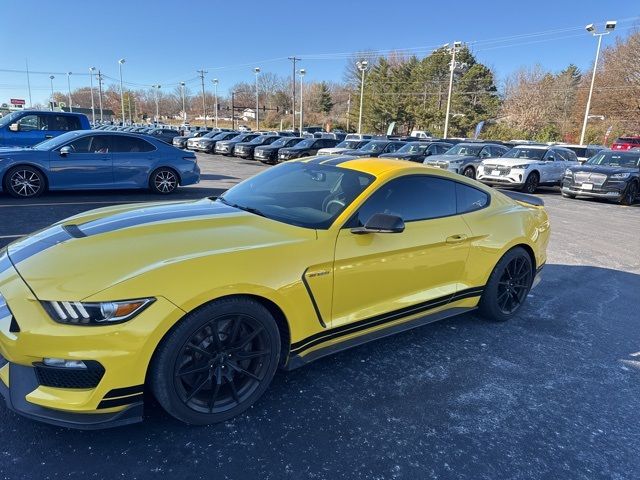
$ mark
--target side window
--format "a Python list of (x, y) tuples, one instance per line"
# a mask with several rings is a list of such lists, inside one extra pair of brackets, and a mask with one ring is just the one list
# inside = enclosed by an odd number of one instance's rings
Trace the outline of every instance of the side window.
[(484, 146), (480, 152), (479, 157), (482, 158), (487, 158), (492, 156), (492, 153), (489, 146)]
[(440, 178), (421, 175), (414, 175), (393, 180), (382, 186), (360, 207), (353, 220), (349, 222), (349, 226), (363, 226), (375, 213), (385, 213), (399, 216), (406, 222), (431, 219), (453, 215), (456, 213), (456, 197), (455, 182)]
[(112, 136), (111, 151), (114, 153), (136, 153), (147, 152), (155, 150), (154, 146), (148, 142), (140, 138), (125, 136)]
[(70, 147), (72, 153), (89, 153), (91, 144), (92, 144), (92, 140), (97, 137), (91, 136), (85, 136), (74, 141), (66, 145), (66, 146)]
[(566, 152), (562, 150), (556, 150), (554, 151), (555, 161), (566, 161), (568, 156)]
[(26, 131), (41, 130), (41, 123), (38, 115), (26, 115), (21, 118), (16, 122), (19, 126), (19, 131)]
[(80, 120), (74, 116), (56, 115), (54, 116), (50, 116), (50, 122), (49, 129), (59, 131), (68, 131), (77, 130), (81, 129)]
[(556, 156), (557, 158), (556, 152), (553, 150), (548, 150), (545, 154), (543, 158), (543, 161), (553, 161), (557, 159)]
[(390, 143), (384, 150), (384, 153), (391, 153), (396, 151), (399, 147), (399, 145), (394, 143)]
[(472, 187), (458, 183), (455, 184), (456, 191), (457, 209), (458, 214), (468, 213), (477, 210), (481, 209), (488, 205), (489, 201), (489, 196), (484, 192)]
[(564, 151), (565, 155), (565, 159), (568, 161), (576, 162), (578, 161), (576, 153), (570, 150), (566, 150)]

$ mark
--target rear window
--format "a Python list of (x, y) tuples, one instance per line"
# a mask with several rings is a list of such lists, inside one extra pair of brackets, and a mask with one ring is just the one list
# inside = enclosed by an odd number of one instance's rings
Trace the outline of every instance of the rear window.
[(462, 214), (472, 212), (484, 208), (489, 202), (489, 195), (484, 192), (470, 186), (464, 185), (456, 182), (456, 191), (457, 213)]
[(640, 145), (640, 138), (624, 137), (620, 137), (614, 142), (617, 143), (625, 143), (629, 144)]

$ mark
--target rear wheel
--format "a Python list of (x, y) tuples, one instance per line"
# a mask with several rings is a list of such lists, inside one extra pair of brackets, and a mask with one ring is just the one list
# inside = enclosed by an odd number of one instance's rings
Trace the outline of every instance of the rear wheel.
[(153, 360), (150, 375), (151, 388), (158, 401), (167, 412), (179, 420), (192, 424), (209, 424), (225, 421), (243, 412), (259, 399), (270, 383), (276, 370), (280, 354), (280, 341), (279, 330), (273, 317), (264, 306), (249, 299), (233, 298), (215, 301), (186, 316), (161, 344)]
[(465, 168), (463, 172), (463, 175), (469, 178), (475, 179), (475, 171), (473, 167), (469, 166)]
[(36, 168), (29, 166), (18, 166), (9, 170), (6, 175), (4, 181), (4, 189), (12, 196), (16, 198), (32, 198), (40, 196), (45, 190), (46, 186), (46, 181), (44, 175)]
[(513, 317), (525, 301), (533, 281), (533, 268), (531, 259), (528, 253), (521, 247), (516, 247), (506, 253), (496, 265), (483, 292), (479, 305), (480, 312), (483, 317), (492, 320), (505, 321)]
[(620, 198), (620, 203), (624, 205), (632, 205), (635, 201), (638, 194), (638, 183), (634, 181), (629, 184), (629, 185), (625, 191), (621, 199)]
[(172, 193), (178, 188), (179, 180), (175, 171), (169, 168), (164, 168), (164, 167), (156, 170), (151, 174), (149, 184), (151, 190), (155, 193), (165, 195)]
[(532, 172), (527, 178), (522, 188), (522, 191), (531, 194), (535, 193), (538, 187), (539, 181), (539, 176), (537, 172)]

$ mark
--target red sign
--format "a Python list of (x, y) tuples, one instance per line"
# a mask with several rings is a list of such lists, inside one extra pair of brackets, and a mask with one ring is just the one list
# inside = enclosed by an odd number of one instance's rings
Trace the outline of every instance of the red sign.
[(14, 98), (10, 99), (10, 103), (13, 105), (25, 105), (26, 103), (27, 102), (23, 99), (12, 99)]

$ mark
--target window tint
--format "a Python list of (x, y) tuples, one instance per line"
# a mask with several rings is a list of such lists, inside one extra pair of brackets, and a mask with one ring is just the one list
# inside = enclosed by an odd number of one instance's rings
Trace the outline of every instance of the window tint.
[(154, 146), (148, 142), (140, 138), (125, 136), (111, 136), (111, 151), (115, 153), (126, 153), (147, 152), (155, 150)]
[(85, 136), (74, 141), (65, 146), (70, 147), (72, 153), (90, 153), (90, 148), (92, 141), (95, 137), (93, 136)]
[(380, 187), (365, 203), (357, 212), (353, 221), (349, 222), (349, 226), (363, 226), (375, 213), (382, 213), (400, 216), (406, 222), (442, 217), (456, 214), (456, 196), (455, 183), (449, 180), (427, 176), (417, 175), (395, 179)]
[(390, 143), (384, 150), (385, 153), (390, 153), (395, 152), (398, 148), (402, 146), (402, 145), (395, 143)]
[(489, 202), (489, 196), (484, 192), (472, 187), (458, 183), (455, 184), (457, 207), (457, 213), (461, 214), (471, 212), (485, 207)]
[(44, 120), (43, 116), (33, 115), (27, 115), (16, 121), (19, 125), (19, 131), (28, 131), (39, 130), (44, 129), (42, 120)]
[(73, 116), (59, 115), (50, 116), (50, 122), (49, 129), (53, 130), (62, 131), (68, 131), (77, 130), (81, 129), (80, 121), (77, 117)]

